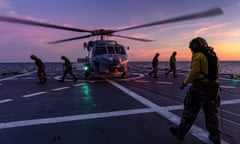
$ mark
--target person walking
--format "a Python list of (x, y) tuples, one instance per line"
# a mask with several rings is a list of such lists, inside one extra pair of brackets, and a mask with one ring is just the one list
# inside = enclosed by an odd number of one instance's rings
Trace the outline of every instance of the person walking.
[(62, 77), (60, 81), (63, 82), (64, 82), (64, 80), (66, 76), (68, 73), (74, 78), (74, 82), (78, 80), (77, 79), (75, 75), (73, 74), (72, 69), (72, 65), (70, 61), (67, 57), (63, 56), (61, 56), (61, 59), (64, 60), (63, 69), (64, 67), (64, 72)]
[(173, 77), (176, 78), (177, 78), (176, 71), (176, 57), (177, 53), (178, 52), (174, 51), (171, 56), (169, 60), (170, 66), (170, 68), (167, 73), (165, 73), (166, 78), (170, 72), (173, 72)]
[(152, 61), (152, 70), (149, 74), (149, 76), (153, 76), (151, 75), (154, 74), (154, 78), (157, 78), (158, 64), (158, 58), (160, 54), (158, 53), (156, 53)]
[(170, 132), (180, 140), (183, 140), (185, 136), (188, 132), (193, 124), (198, 114), (200, 109), (202, 108), (204, 113), (206, 127), (209, 133), (208, 138), (215, 144), (220, 144), (221, 142), (219, 125), (218, 112), (218, 108), (220, 104), (219, 85), (217, 78), (218, 78), (219, 66), (219, 62), (215, 53), (212, 48), (209, 47), (205, 39), (201, 38), (202, 37), (197, 37), (190, 41), (189, 47), (192, 52), (192, 58), (190, 70), (188, 75), (180, 87), (180, 89), (184, 89), (189, 83), (192, 83), (186, 94), (184, 101), (184, 108), (181, 119), (180, 124), (176, 127), (169, 127)]
[(37, 72), (39, 79), (38, 85), (39, 84), (44, 84), (47, 80), (46, 74), (45, 71), (45, 65), (40, 58), (39, 58), (35, 55), (32, 54), (30, 57), (31, 59), (35, 61), (35, 65), (36, 64), (38, 68)]

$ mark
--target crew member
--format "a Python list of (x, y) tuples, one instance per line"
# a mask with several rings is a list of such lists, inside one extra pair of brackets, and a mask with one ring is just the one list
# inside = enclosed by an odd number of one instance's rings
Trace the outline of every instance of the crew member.
[(176, 78), (177, 78), (176, 71), (176, 57), (177, 53), (178, 52), (174, 51), (171, 56), (169, 61), (170, 65), (170, 68), (167, 73), (165, 73), (166, 78), (167, 76), (170, 72), (173, 72), (173, 77)]
[(157, 78), (158, 64), (158, 58), (160, 54), (158, 53), (156, 53), (152, 61), (152, 70), (149, 74), (149, 76), (153, 76), (151, 75), (154, 74), (154, 78)]
[[(191, 40), (189, 48), (191, 49), (192, 53), (192, 58), (190, 70), (188, 75), (185, 79), (180, 88), (183, 89), (191, 82), (191, 85), (187, 92), (186, 96), (184, 100), (184, 109), (182, 115), (180, 124), (176, 127), (170, 127), (170, 132), (174, 135), (180, 140), (184, 139), (185, 135), (190, 129), (194, 122), (198, 114), (200, 109), (202, 108), (205, 116), (206, 127), (209, 133), (209, 139), (215, 144), (220, 144), (220, 135), (218, 115), (218, 106), (220, 105), (219, 86), (217, 79), (218, 75), (219, 68), (219, 64), (215, 53), (208, 45), (205, 39), (201, 38), (202, 37), (198, 37)], [(216, 60), (216, 65), (209, 65), (211, 64), (207, 56), (201, 51), (204, 50), (215, 54)], [(210, 73), (210, 68), (212, 72), (214, 67), (216, 72), (215, 80), (209, 77)]]
[(45, 66), (41, 59), (36, 56), (32, 54), (30, 57), (31, 59), (35, 61), (35, 65), (36, 64), (38, 68), (37, 72), (38, 74), (39, 80), (38, 84), (42, 84), (46, 82), (47, 80), (45, 70)]
[(64, 65), (63, 63), (64, 71), (64, 72), (61, 80), (59, 81), (64, 82), (64, 80), (66, 76), (68, 73), (73, 77), (74, 81), (74, 82), (78, 80), (77, 79), (75, 75), (73, 74), (72, 69), (72, 65), (70, 61), (67, 57), (63, 56), (61, 56), (61, 59), (64, 60)]

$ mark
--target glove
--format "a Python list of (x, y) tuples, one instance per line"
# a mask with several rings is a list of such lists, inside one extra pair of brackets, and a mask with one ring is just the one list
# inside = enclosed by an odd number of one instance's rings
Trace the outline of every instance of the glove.
[(182, 84), (180, 87), (181, 90), (183, 90), (186, 85), (183, 83)]

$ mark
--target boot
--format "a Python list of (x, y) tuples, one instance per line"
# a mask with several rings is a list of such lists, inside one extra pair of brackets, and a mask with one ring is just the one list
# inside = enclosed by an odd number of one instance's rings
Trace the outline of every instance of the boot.
[(181, 141), (183, 141), (185, 136), (185, 135), (180, 133), (178, 129), (174, 127), (170, 127), (169, 129), (171, 133), (175, 136)]

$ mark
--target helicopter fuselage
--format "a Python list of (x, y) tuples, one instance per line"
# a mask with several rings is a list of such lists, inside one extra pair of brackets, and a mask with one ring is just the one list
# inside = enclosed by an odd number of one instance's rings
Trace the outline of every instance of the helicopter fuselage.
[(119, 44), (115, 41), (107, 40), (97, 40), (95, 41), (90, 41), (86, 44), (85, 42), (84, 47), (88, 49), (88, 54), (86, 58), (85, 68), (85, 76), (89, 76), (93, 73), (106, 74), (116, 74), (121, 75), (123, 78), (128, 70), (128, 57), (125, 46)]

